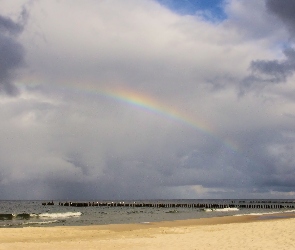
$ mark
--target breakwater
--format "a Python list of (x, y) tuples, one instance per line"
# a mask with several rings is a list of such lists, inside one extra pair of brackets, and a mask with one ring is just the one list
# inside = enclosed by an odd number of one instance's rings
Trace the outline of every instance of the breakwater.
[[(150, 203), (138, 202), (123, 202), (125, 201), (117, 202), (93, 202), (95, 201), (87, 202), (58, 202), (57, 204), (60, 206), (83, 207), (138, 207), (161, 208), (188, 208), (211, 209), (233, 208), (260, 209), (295, 209), (295, 201), (284, 201), (264, 200), (242, 201), (244, 200), (234, 201), (235, 200), (225, 203), (160, 203), (154, 202)], [(41, 204), (43, 205), (56, 205), (53, 201), (45, 203), (47, 202)]]
[(177, 199), (170, 200), (166, 199), (148, 200), (115, 200), (89, 199), (73, 200), (69, 199), (59, 200), (49, 200), (17, 201), (0, 201), (0, 227), (52, 226), (79, 226), (112, 224), (143, 223), (161, 221), (183, 220), (192, 219), (239, 215), (255, 214), (262, 218), (269, 218), (264, 216), (269, 216), (273, 214), (279, 214), (280, 218), (286, 213), (295, 212), (295, 203), (293, 199), (285, 200), (269, 200), (247, 199), (243, 200), (233, 199)]

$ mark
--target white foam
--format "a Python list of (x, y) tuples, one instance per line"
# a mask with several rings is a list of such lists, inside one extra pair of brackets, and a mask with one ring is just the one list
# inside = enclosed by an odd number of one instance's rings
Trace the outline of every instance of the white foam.
[(237, 208), (224, 208), (220, 209), (217, 209), (214, 211), (219, 212), (226, 212), (239, 211), (239, 209)]
[(82, 213), (80, 212), (66, 212), (64, 213), (44, 213), (36, 215), (39, 217), (46, 218), (61, 218), (78, 217), (82, 215)]
[(29, 225), (38, 224), (42, 225), (43, 224), (47, 224), (59, 222), (58, 220), (52, 220), (54, 221), (49, 221), (35, 222), (26, 222), (21, 224), (24, 225)]
[(204, 209), (205, 212), (228, 212), (239, 211), (239, 209), (237, 208), (219, 208), (221, 209), (207, 208), (209, 209)]
[(287, 210), (285, 211), (273, 211), (269, 212), (257, 213), (241, 214), (233, 215), (236, 216), (254, 216), (269, 215), (275, 214), (290, 213), (295, 212), (295, 210)]

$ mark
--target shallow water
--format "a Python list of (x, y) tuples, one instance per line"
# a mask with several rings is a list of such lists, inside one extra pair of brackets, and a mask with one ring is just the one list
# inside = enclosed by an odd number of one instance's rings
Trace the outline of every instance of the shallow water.
[[(52, 226), (77, 226), (90, 225), (113, 224), (140, 223), (146, 223), (160, 221), (182, 220), (189, 219), (206, 218), (224, 216), (237, 216), (247, 214), (264, 215), (263, 219), (272, 214), (290, 212), (293, 210), (288, 208), (274, 209), (259, 209), (237, 208), (229, 209), (230, 208), (219, 209), (181, 208), (183, 207), (171, 208), (141, 207), (80, 207), (58, 206), (59, 201), (55, 201), (55, 205), (49, 206), (43, 206), (41, 201), (0, 201), (0, 227), (20, 227), (37, 226), (41, 227)], [(254, 204), (287, 204), (292, 204), (290, 200), (201, 200), (149, 200), (147, 201), (134, 201), (139, 203), (168, 203), (195, 204), (200, 203), (213, 204)], [(126, 204), (133, 201), (125, 201)]]

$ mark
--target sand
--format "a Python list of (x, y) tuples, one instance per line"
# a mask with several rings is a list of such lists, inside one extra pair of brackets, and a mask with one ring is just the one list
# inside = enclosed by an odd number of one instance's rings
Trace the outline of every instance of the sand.
[(117, 248), (124, 249), (199, 249), (203, 250), (210, 249), (248, 249), (295, 249), (295, 220), (294, 215), (289, 218), (278, 218), (278, 216), (265, 220), (259, 220), (254, 216), (228, 217), (153, 223), (147, 224), (111, 225), (97, 226), (63, 227), (48, 227), (4, 228), (0, 229), (0, 249), (94, 249), (113, 249)]

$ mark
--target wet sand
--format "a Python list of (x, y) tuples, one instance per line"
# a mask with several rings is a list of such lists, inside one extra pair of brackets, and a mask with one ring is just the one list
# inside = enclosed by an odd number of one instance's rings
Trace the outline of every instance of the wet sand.
[(0, 228), (0, 249), (29, 249), (33, 250), (38, 249), (114, 249), (114, 248), (127, 249), (200, 249), (204, 250), (209, 249), (252, 249), (295, 249), (295, 221), (294, 214), (284, 215), (267, 216), (263, 218), (256, 216), (244, 216), (222, 217), (201, 219), (140, 224), (105, 225), (91, 226), (69, 227), (38, 227), (16, 228)]

